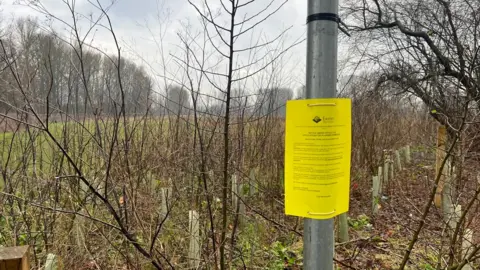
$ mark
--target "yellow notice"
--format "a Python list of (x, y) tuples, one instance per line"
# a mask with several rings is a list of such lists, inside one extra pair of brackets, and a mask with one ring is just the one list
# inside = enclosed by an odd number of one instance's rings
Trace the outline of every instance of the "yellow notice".
[(350, 165), (351, 141), (351, 99), (317, 99), (287, 101), (285, 152), (285, 211), (287, 215), (300, 216), (315, 219), (328, 219), (348, 211), (349, 205)]

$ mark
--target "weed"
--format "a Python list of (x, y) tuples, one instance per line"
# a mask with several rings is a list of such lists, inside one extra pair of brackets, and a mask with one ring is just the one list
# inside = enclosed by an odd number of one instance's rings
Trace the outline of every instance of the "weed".
[(370, 218), (364, 214), (361, 215), (360, 215), (355, 219), (352, 218), (348, 218), (348, 222), (349, 226), (356, 230), (360, 230), (370, 224)]

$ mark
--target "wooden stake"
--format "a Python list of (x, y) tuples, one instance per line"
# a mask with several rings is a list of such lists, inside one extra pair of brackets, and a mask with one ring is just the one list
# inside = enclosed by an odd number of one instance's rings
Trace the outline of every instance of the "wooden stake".
[(17, 246), (15, 247), (0, 247), (0, 270), (8, 270), (12, 269), (19, 270), (30, 270), (29, 259), (29, 246)]
[(443, 172), (440, 171), (440, 168), (443, 161), (446, 155), (445, 149), (446, 139), (446, 130), (445, 126), (439, 126), (437, 134), (437, 138), (436, 161), (436, 179), (440, 176), (440, 181), (439, 181), (435, 196), (434, 202), (436, 207), (438, 208), (442, 207), (442, 195), (444, 184), (444, 177)]

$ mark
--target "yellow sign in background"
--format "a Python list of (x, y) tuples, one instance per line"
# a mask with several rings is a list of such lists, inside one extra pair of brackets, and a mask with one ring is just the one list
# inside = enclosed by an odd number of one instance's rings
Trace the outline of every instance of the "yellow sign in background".
[(285, 162), (285, 214), (304, 217), (315, 219), (328, 219), (348, 211), (349, 203), (351, 136), (351, 99), (342, 99), (330, 98), (324, 99), (292, 100), (287, 102), (286, 117)]

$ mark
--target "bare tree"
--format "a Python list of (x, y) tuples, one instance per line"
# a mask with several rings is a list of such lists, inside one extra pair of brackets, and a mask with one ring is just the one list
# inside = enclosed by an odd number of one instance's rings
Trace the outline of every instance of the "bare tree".
[(168, 114), (179, 115), (187, 114), (190, 107), (189, 102), (190, 97), (189, 92), (185, 89), (181, 87), (177, 86), (172, 86), (167, 89), (167, 93), (166, 97), (165, 106)]
[(293, 90), (286, 88), (275, 88), (273, 89), (260, 89), (259, 94), (256, 101), (257, 107), (258, 112), (262, 115), (272, 114), (276, 116), (280, 116), (285, 117), (286, 115), (286, 101), (293, 99)]
[[(376, 85), (395, 84), (394, 90), (391, 94), (416, 97), (424, 103), (430, 115), (442, 125), (446, 126), (449, 134), (447, 157), (451, 156), (460, 176), (464, 169), (465, 153), (471, 151), (470, 147), (464, 148), (465, 144), (460, 142), (471, 141), (464, 136), (477, 128), (473, 124), (477, 121), (480, 102), (480, 90), (478, 53), (480, 49), (477, 38), (480, 33), (480, 23), (479, 16), (480, 4), (476, 1), (461, 0), (449, 1), (439, 0), (417, 1), (396, 1), (373, 0), (364, 2), (346, 1), (344, 7), (345, 21), (349, 22), (349, 29), (355, 33), (357, 44), (369, 44), (364, 63), (367, 63), (381, 74)], [(413, 235), (400, 267), (404, 269), (409, 261), (411, 253), (426, 222), (437, 186), (429, 194), (420, 222)], [(458, 226), (450, 240), (449, 257), (446, 266), (452, 269), (461, 269), (463, 260), (454, 259), (459, 257), (456, 246), (460, 226)], [(478, 193), (469, 193), (465, 200), (469, 201), (478, 199)], [(462, 198), (452, 194), (452, 202), (459, 202)], [(439, 183), (439, 175), (434, 183)], [(477, 249), (470, 255), (475, 256)], [(438, 267), (443, 267), (440, 261)], [(454, 194), (459, 194), (458, 189)]]
[[(235, 242), (238, 225), (238, 211), (230, 206), (229, 201), (231, 197), (232, 184), (230, 180), (232, 174), (247, 174), (243, 171), (244, 159), (243, 143), (246, 132), (245, 123), (254, 118), (253, 114), (248, 114), (250, 102), (255, 100), (255, 95), (248, 92), (250, 81), (261, 74), (284, 54), (288, 49), (301, 41), (282, 47), (282, 39), (287, 31), (282, 31), (279, 35), (269, 40), (263, 40), (259, 38), (246, 47), (241, 45), (260, 25), (274, 15), (287, 2), (273, 0), (265, 4), (255, 1), (219, 1), (219, 6), (214, 8), (212, 4), (206, 1), (189, 1), (190, 5), (195, 9), (201, 18), (203, 34), (190, 31), (185, 31), (180, 37), (184, 45), (184, 57), (174, 57), (177, 63), (185, 67), (186, 75), (185, 83), (181, 82), (192, 94), (194, 101), (195, 128), (198, 140), (198, 148), (193, 149), (204, 160), (213, 137), (222, 144), (214, 146), (223, 153), (214, 157), (210, 166), (221, 173), (218, 189), (215, 184), (212, 189), (219, 191), (221, 195), (221, 215), (218, 221), (211, 216), (212, 202), (207, 194), (207, 211), (210, 216), (210, 230), (209, 235), (212, 245), (215, 266), (225, 270), (229, 265), (227, 257), (234, 258), (235, 254)], [(220, 114), (211, 117), (211, 111), (205, 112), (199, 111), (197, 104), (203, 100), (213, 100), (215, 114), (222, 110)], [(204, 165), (199, 167), (199, 173), (203, 182), (203, 192), (208, 193), (207, 177)], [(204, 128), (200, 123), (209, 117), (213, 120), (208, 129)], [(268, 47), (272, 44), (278, 44), (276, 50), (269, 54)], [(247, 13), (248, 7), (255, 7), (259, 12), (252, 14)], [(230, 252), (226, 247), (229, 231), (231, 247)], [(229, 222), (234, 222), (231, 232), (228, 227)], [(206, 87), (200, 87), (205, 82)]]
[(459, 126), (455, 119), (459, 117), (457, 113), (459, 108), (463, 108), (467, 103), (475, 103), (478, 109), (479, 97), (478, 66), (477, 50), (478, 52), (477, 36), (479, 32), (478, 11), (478, 3), (462, 0), (452, 2), (437, 0), (417, 2), (413, 3), (408, 1), (403, 3), (373, 0), (362, 3), (347, 2), (345, 9), (348, 19), (352, 21), (351, 29), (359, 32), (359, 38), (375, 39), (371, 47), (379, 50), (382, 54), (370, 54), (371, 58), (384, 75), (380, 81), (392, 81), (400, 85), (404, 92), (411, 93), (420, 98), (432, 111), (437, 111), (431, 115), (441, 123), (451, 127)]

